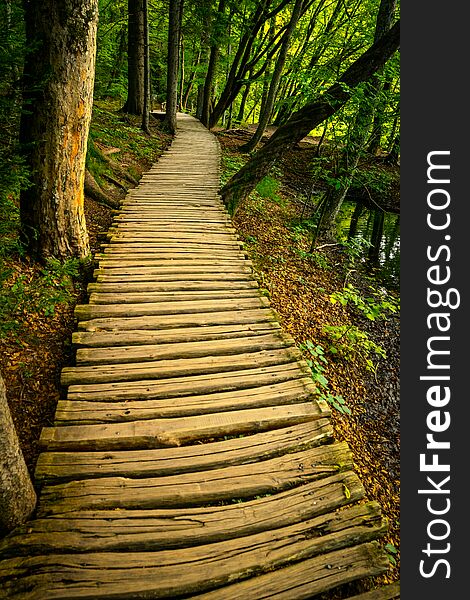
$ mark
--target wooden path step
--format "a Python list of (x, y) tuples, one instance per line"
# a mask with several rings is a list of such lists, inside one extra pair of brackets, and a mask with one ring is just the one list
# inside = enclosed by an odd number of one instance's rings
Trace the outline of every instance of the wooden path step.
[[(62, 369), (63, 397), (58, 403), (53, 424), (42, 431), (35, 480), (40, 501), (33, 519), (0, 541), (0, 597), (25, 600), (74, 599), (198, 598), (202, 600), (308, 599), (349, 582), (383, 573), (390, 565), (381, 540), (388, 527), (378, 504), (367, 500), (347, 443), (334, 439), (330, 407), (318, 394), (309, 368), (291, 337), (283, 331), (277, 316), (253, 276), (253, 270), (219, 197), (219, 147), (213, 135), (189, 115), (178, 115), (178, 131), (173, 144), (127, 196), (96, 258), (95, 281), (88, 285), (88, 303), (76, 306), (77, 330), (73, 335), (75, 365)], [(393, 600), (396, 596), (386, 588), (361, 596), (356, 600)]]

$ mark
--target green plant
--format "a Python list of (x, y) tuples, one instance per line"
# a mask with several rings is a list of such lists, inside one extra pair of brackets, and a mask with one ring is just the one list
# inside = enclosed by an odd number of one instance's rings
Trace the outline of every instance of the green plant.
[(349, 303), (353, 304), (366, 318), (373, 321), (377, 319), (386, 319), (392, 313), (398, 312), (400, 305), (400, 301), (398, 297), (393, 296), (383, 289), (376, 289), (371, 287), (372, 296), (368, 297), (364, 297), (354, 285), (349, 283), (340, 291), (335, 292), (331, 294), (329, 299), (332, 304), (339, 303), (345, 306)]
[(47, 316), (52, 316), (58, 304), (73, 302), (75, 287), (74, 281), (79, 277), (83, 262), (77, 259), (70, 259), (62, 263), (58, 259), (50, 258), (42, 269), (28, 274), (18, 273), (7, 267), (0, 268), (0, 286), (2, 291), (0, 295), (0, 338), (10, 333), (16, 333), (20, 328), (25, 314), (30, 313), (34, 310)]
[(397, 565), (397, 560), (396, 562), (395, 556), (397, 555), (398, 551), (394, 545), (390, 543), (387, 543), (384, 547), (385, 550), (387, 554), (389, 560), (392, 565), (395, 566)]
[(377, 364), (372, 360), (376, 356), (386, 359), (386, 353), (385, 349), (371, 340), (366, 332), (353, 325), (342, 325), (340, 326), (324, 326), (322, 330), (331, 341), (328, 351), (333, 354), (336, 354), (347, 360), (352, 360), (358, 357), (364, 361), (367, 369), (375, 374), (377, 371)]
[(315, 344), (310, 339), (299, 345), (300, 349), (310, 356), (306, 361), (312, 373), (312, 379), (317, 385), (317, 392), (320, 398), (326, 401), (340, 413), (350, 415), (352, 411), (347, 405), (345, 399), (339, 395), (333, 395), (329, 387), (329, 382), (325, 375), (326, 366), (328, 362), (323, 347), (319, 344)]
[(272, 200), (280, 203), (281, 199), (278, 193), (281, 185), (278, 180), (271, 176), (265, 176), (256, 186), (256, 192), (263, 198)]
[(54, 258), (49, 258), (45, 266), (41, 272), (42, 276), (38, 284), (38, 307), (47, 316), (53, 315), (58, 304), (71, 301), (73, 296), (74, 288), (74, 280), (79, 277), (81, 264), (80, 259), (70, 259), (62, 262)]

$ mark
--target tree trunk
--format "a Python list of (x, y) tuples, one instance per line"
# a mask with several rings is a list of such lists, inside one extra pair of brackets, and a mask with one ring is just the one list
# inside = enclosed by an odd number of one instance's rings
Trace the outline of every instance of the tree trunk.
[[(218, 60), (220, 53), (219, 44), (218, 40), (214, 38), (210, 48), (208, 66), (204, 83), (203, 89), (201, 121), (206, 127), (209, 127), (213, 88), (213, 84), (216, 73)], [(218, 30), (218, 21), (225, 10), (226, 0), (220, 0), (215, 18), (215, 25), (213, 25), (214, 29)]]
[(143, 111), (144, 97), (145, 57), (145, 36), (143, 0), (128, 0), (128, 96), (122, 111), (136, 115), (142, 115)]
[(12, 530), (17, 526), (25, 522), (35, 509), (36, 501), (36, 495), (25, 463), (7, 401), (5, 385), (0, 373), (0, 530), (2, 534)]
[(182, 105), (182, 109), (186, 109), (188, 101), (194, 82), (196, 75), (197, 70), (199, 66), (202, 52), (199, 49), (196, 59), (195, 63), (193, 66), (190, 77), (185, 90), (183, 94), (181, 103)]
[(176, 122), (178, 83), (179, 57), (179, 51), (181, 35), (182, 12), (183, 8), (183, 0), (170, 0), (169, 9), (168, 49), (167, 74), (166, 116), (165, 120), (168, 125), (170, 132), (174, 135), (177, 126)]
[(120, 203), (112, 198), (105, 194), (96, 181), (91, 173), (87, 170), (85, 175), (84, 186), (84, 190), (86, 195), (90, 198), (101, 204), (108, 206), (115, 209), (120, 209)]
[(279, 157), (302, 139), (314, 128), (342, 107), (350, 97), (351, 91), (347, 88), (353, 88), (370, 77), (377, 69), (381, 68), (399, 47), (400, 24), (398, 20), (386, 35), (374, 44), (349, 67), (337, 83), (333, 85), (315, 101), (310, 102), (291, 116), (289, 120), (275, 132), (268, 142), (233, 176), (221, 190), (221, 196), (229, 211), (233, 214), (241, 201), (248, 196), (257, 183), (266, 175)]
[(144, 86), (142, 114), (142, 123), (141, 128), (146, 134), (150, 135), (149, 123), (150, 103), (150, 74), (149, 51), (149, 39), (148, 16), (148, 4), (147, 0), (143, 0), (144, 43)]
[(285, 32), (283, 36), (282, 43), (275, 66), (267, 94), (261, 110), (258, 126), (250, 141), (241, 148), (242, 151), (249, 152), (256, 148), (264, 133), (269, 122), (272, 113), (287, 55), (291, 38), (302, 12), (304, 0), (296, 0), (293, 9), (292, 14)]
[(92, 109), (98, 4), (98, 0), (83, 0), (75, 2), (68, 0), (36, 2), (32, 0), (25, 0), (25, 13), (27, 40), (34, 51), (29, 54), (25, 66), (24, 110), (22, 117), (20, 136), (31, 173), (31, 186), (21, 194), (20, 207), (22, 232), (32, 253), (41, 259), (50, 256), (59, 258), (84, 257), (90, 253), (84, 211), (84, 184), (87, 141)]

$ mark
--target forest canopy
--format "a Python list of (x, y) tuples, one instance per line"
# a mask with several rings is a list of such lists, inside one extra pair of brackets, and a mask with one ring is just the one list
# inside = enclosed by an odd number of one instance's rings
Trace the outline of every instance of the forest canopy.
[[(346, 194), (360, 157), (365, 153), (396, 159), (399, 152), (399, 11), (396, 0), (219, 0), (119, 1), (99, 0), (43, 2), (8, 0), (1, 4), (0, 55), (0, 207), (2, 248), (16, 243), (15, 232), (36, 257), (85, 257), (89, 251), (83, 213), (83, 186), (93, 187), (85, 164), (94, 144), (88, 136), (93, 101), (106, 100), (123, 113), (142, 115), (142, 128), (148, 132), (148, 112), (165, 108), (168, 131), (174, 132), (176, 110), (190, 112), (209, 128), (232, 129), (248, 123), (255, 125), (253, 135), (241, 149), (252, 157), (221, 193), (231, 213), (287, 148), (310, 133), (340, 149), (323, 205), (321, 235), (329, 235), (337, 209)], [(268, 144), (259, 148), (268, 125), (279, 129)]]

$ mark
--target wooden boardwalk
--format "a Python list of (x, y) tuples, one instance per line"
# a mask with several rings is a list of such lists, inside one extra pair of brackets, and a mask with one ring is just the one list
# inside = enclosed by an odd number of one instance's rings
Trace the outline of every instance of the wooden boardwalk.
[(128, 195), (111, 231), (90, 288), (89, 304), (77, 307), (76, 366), (62, 369), (62, 381), (68, 396), (58, 403), (54, 426), (43, 429), (42, 448), (35, 475), (40, 494), (36, 517), (0, 543), (0, 598), (71, 599), (196, 598), (200, 600), (298, 600), (311, 598), (344, 583), (385, 572), (389, 564), (380, 539), (388, 527), (376, 502), (366, 501), (347, 443), (334, 441), (328, 405), (316, 399), (309, 371), (291, 337), (283, 332), (266, 298), (260, 295), (248, 260), (217, 194), (219, 186), (219, 146), (214, 136), (192, 117), (179, 115), (179, 130), (171, 147)]

